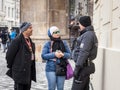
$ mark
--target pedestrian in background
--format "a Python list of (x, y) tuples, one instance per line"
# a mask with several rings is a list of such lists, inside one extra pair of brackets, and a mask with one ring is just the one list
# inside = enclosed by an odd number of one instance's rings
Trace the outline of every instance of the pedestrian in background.
[(8, 40), (7, 41), (7, 50), (9, 48), (11, 41), (10, 34), (11, 33), (7, 31)]
[(48, 31), (48, 35), (50, 39), (50, 40), (46, 42), (43, 48), (41, 56), (44, 59), (42, 60), (46, 60), (46, 75), (48, 83), (48, 90), (55, 90), (57, 85), (57, 90), (64, 90), (64, 84), (66, 77), (65, 75), (61, 76), (57, 76), (56, 73), (56, 64), (63, 62), (70, 58), (70, 50), (68, 44), (67, 46), (67, 42), (62, 40), (60, 36), (60, 30), (57, 28), (59, 27), (53, 26), (49, 28)]
[(2, 41), (3, 52), (6, 52), (7, 46), (8, 35), (7, 30), (2, 30), (2, 32), (0, 36), (0, 37)]
[(16, 30), (11, 29), (10, 36), (12, 42), (16, 37), (17, 35)]
[(69, 38), (70, 36), (70, 41), (71, 55), (71, 59), (73, 59), (74, 55), (73, 57), (74, 48), (76, 47), (77, 43), (77, 38), (79, 35), (79, 28), (80, 30), (79, 26), (78, 21), (75, 20), (75, 18), (72, 18), (69, 25), (70, 34)]
[(95, 72), (95, 67), (93, 62), (91, 61), (94, 60), (96, 58), (97, 54), (97, 49), (98, 41), (96, 36), (94, 30), (93, 26), (91, 24), (91, 20), (89, 16), (82, 16), (79, 20), (80, 31), (80, 35), (77, 39), (77, 45), (76, 49), (78, 54), (76, 60), (74, 61), (76, 61), (74, 73), (74, 78), (72, 88), (72, 90), (89, 90), (89, 88), (90, 74), (91, 74)]
[(20, 26), (21, 34), (14, 39), (11, 43), (6, 54), (7, 66), (9, 69), (6, 74), (11, 77), (14, 81), (15, 85), (14, 83), (14, 90), (30, 90), (31, 86), (31, 80), (36, 81), (36, 75), (35, 58), (35, 45), (32, 41), (30, 37), (32, 34), (33, 29), (32, 28), (32, 24), (27, 22), (25, 22)]

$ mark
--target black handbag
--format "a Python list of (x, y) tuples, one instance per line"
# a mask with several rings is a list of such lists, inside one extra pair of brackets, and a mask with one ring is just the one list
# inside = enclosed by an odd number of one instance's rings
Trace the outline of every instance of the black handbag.
[(58, 65), (56, 62), (56, 76), (66, 76), (67, 68), (67, 62), (66, 61), (62, 61), (62, 59)]

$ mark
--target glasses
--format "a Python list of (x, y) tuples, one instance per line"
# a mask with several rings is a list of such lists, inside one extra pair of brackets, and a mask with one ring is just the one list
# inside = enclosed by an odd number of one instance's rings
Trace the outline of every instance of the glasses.
[(57, 32), (53, 32), (53, 34), (57, 34), (61, 32), (59, 31), (55, 31)]

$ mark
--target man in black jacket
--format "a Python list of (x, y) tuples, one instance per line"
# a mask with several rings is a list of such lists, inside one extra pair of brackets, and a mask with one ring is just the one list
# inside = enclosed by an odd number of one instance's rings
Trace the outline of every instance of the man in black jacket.
[(7, 41), (8, 39), (8, 35), (7, 30), (2, 30), (2, 32), (0, 36), (1, 40), (2, 40), (3, 52), (5, 52), (7, 47), (6, 46)]
[(72, 88), (72, 90), (89, 90), (89, 78), (90, 74), (94, 73), (95, 71), (95, 67), (93, 62), (91, 61), (96, 58), (97, 54), (97, 49), (98, 41), (96, 36), (94, 30), (93, 26), (91, 26), (91, 20), (89, 16), (82, 16), (79, 20), (80, 31), (80, 35), (77, 39), (77, 45), (76, 49), (77, 53), (76, 58), (75, 62), (76, 61), (74, 73), (74, 78)]
[(27, 22), (25, 22), (20, 26), (21, 34), (14, 39), (11, 43), (6, 54), (7, 66), (9, 69), (6, 74), (11, 77), (14, 81), (15, 82), (14, 89), (15, 90), (30, 90), (31, 86), (31, 80), (36, 81), (36, 76), (35, 59), (35, 45), (32, 41), (30, 37), (32, 34), (33, 29), (32, 28), (32, 24)]

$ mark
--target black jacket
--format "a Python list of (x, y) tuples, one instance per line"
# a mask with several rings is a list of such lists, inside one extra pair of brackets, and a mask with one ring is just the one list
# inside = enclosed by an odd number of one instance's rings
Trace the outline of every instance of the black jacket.
[(4, 31), (5, 32), (2, 32), (0, 36), (2, 41), (2, 44), (6, 44), (6, 43), (8, 39), (8, 33)]
[(77, 39), (77, 42), (78, 46), (77, 44), (79, 51), (79, 52), (76, 63), (77, 66), (83, 67), (84, 63), (86, 63), (86, 60), (91, 59), (91, 60), (95, 59), (95, 58), (97, 55), (97, 48), (92, 48), (94, 47), (95, 44), (96, 46), (97, 47), (98, 43), (97, 37), (96, 37), (93, 26), (89, 26), (85, 28), (86, 29), (82, 31), (81, 34)]
[[(9, 69), (7, 73), (7, 75), (9, 75), (15, 82), (25, 84), (29, 84), (31, 80), (37, 81), (36, 80), (36, 71), (35, 64), (35, 60), (32, 61), (31, 58), (31, 53), (27, 44), (23, 35), (24, 34), (20, 34), (17, 38), (13, 40), (6, 54), (7, 66)], [(32, 48), (34, 55), (35, 58), (35, 45), (31, 40), (30, 38), (31, 45), (32, 43)]]

